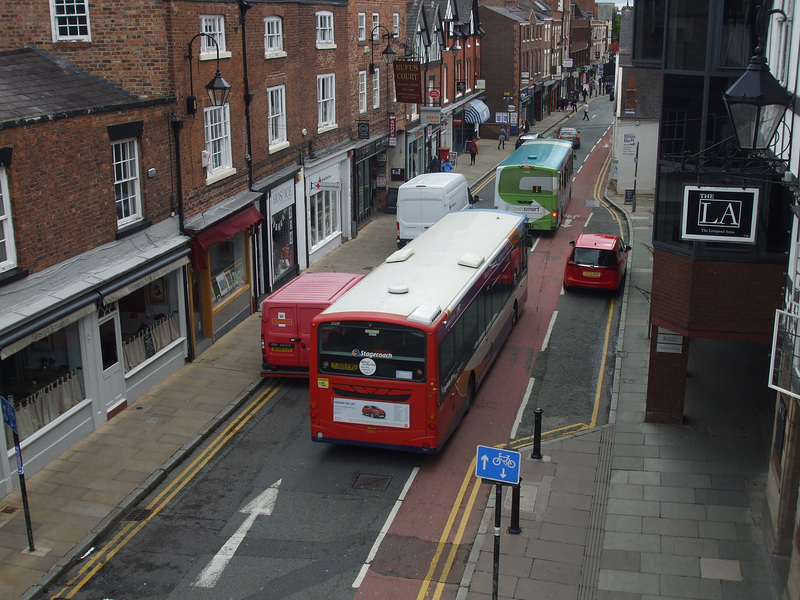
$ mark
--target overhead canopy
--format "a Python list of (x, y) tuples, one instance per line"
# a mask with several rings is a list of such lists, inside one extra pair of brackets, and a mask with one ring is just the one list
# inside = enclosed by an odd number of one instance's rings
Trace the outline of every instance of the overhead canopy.
[(192, 264), (195, 269), (201, 269), (206, 267), (205, 260), (205, 252), (211, 245), (228, 239), (264, 218), (256, 207), (251, 205), (246, 209), (200, 233), (195, 236), (190, 243), (192, 250)]
[(464, 112), (464, 122), (468, 123), (479, 124), (486, 122), (490, 116), (490, 111), (486, 104), (480, 100), (472, 100), (467, 103)]

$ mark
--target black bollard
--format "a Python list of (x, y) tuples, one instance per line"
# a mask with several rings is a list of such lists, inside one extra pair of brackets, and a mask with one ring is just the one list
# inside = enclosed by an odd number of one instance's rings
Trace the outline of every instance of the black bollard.
[(521, 483), (522, 479), (520, 477), (520, 483), (512, 486), (511, 524), (506, 531), (510, 534), (519, 534), (522, 532), (519, 524), (520, 518)]
[(541, 425), (543, 409), (537, 407), (535, 411), (534, 440), (533, 445), (533, 450), (531, 458), (538, 460), (542, 459), (541, 446)]

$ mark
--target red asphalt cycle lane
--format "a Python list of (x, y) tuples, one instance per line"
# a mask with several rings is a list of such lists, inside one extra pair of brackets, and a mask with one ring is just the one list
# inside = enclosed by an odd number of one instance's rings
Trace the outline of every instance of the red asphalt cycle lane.
[[(454, 600), (484, 512), (491, 486), (481, 484), (475, 492), (474, 463), (477, 445), (506, 445), (538, 354), (541, 348), (561, 291), (564, 264), (571, 248), (569, 241), (576, 238), (593, 209), (587, 202), (594, 199), (598, 189), (598, 177), (607, 175), (604, 166), (610, 151), (611, 128), (587, 157), (573, 183), (572, 196), (561, 226), (557, 232), (542, 234), (529, 258), (529, 293), (527, 303), (489, 374), (478, 391), (473, 407), (438, 455), (425, 459), (380, 546), (356, 594), (354, 599), (406, 600), (435, 597)], [(458, 530), (464, 531), (452, 556), (452, 569), (447, 566)], [(439, 585), (444, 568), (448, 571), (444, 583)], [(600, 195), (605, 191), (605, 180), (599, 186)]]

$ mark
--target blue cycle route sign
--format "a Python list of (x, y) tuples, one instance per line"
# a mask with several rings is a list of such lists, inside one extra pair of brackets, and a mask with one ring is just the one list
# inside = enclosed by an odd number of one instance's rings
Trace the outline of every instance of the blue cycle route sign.
[(4, 397), (0, 396), (0, 403), (2, 406), (3, 421), (12, 431), (16, 433), (18, 432), (17, 428), (16, 413), (14, 406)]
[(516, 451), (499, 448), (478, 445), (477, 450), (476, 477), (512, 485), (518, 485), (520, 480), (520, 453)]

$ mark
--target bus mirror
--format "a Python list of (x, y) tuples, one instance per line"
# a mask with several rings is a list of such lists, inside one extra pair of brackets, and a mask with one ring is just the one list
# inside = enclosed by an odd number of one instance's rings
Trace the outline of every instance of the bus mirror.
[(532, 248), (534, 240), (533, 241), (533, 236), (529, 234), (528, 233), (525, 237), (525, 243), (527, 248)]

